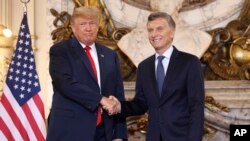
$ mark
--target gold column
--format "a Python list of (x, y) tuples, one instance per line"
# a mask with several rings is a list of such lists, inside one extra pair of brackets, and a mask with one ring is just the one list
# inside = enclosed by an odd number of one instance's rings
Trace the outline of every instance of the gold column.
[(5, 32), (7, 28), (4, 25), (0, 24), (0, 100), (1, 98), (1, 97), (3, 89), (3, 85), (5, 81), (6, 76), (9, 64), (10, 63), (13, 51), (13, 44), (14, 36), (11, 35), (11, 32), (10, 30), (9, 32), (10, 34), (8, 35), (7, 36)]

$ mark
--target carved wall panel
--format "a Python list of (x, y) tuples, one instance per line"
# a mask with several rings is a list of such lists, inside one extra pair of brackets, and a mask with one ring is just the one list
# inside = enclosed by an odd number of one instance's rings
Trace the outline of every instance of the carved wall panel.
[(250, 79), (250, 21), (250, 10), (249, 12), (250, 5), (250, 1), (246, 0), (243, 7), (239, 17), (235, 20), (228, 23), (225, 28), (217, 28), (209, 31), (213, 38), (212, 42), (211, 42), (210, 46), (201, 59), (205, 65), (204, 70), (205, 68), (205, 78), (208, 80), (239, 80)]
[[(234, 11), (238, 11), (239, 7), (241, 11), (238, 18), (228, 23), (225, 27), (217, 28), (207, 31), (212, 37), (212, 42), (207, 50), (201, 58), (205, 72), (205, 78), (208, 80), (217, 80), (224, 79), (222, 80), (249, 79), (248, 64), (249, 60), (248, 57), (249, 55), (247, 50), (249, 46), (249, 4), (249, 0), (242, 1), (237, 0), (238, 5), (233, 12), (233, 10), (227, 15), (235, 15)], [(131, 27), (128, 23), (127, 27), (121, 26), (118, 19), (116, 19), (115, 11), (111, 11), (109, 0), (101, 0), (97, 1), (93, 0), (73, 0), (75, 7), (86, 5), (95, 5), (99, 7), (103, 14), (100, 20), (101, 21), (100, 30), (98, 37), (98, 42), (102, 43), (115, 50), (119, 53), (124, 80), (134, 80), (136, 68), (129, 57), (117, 45), (117, 43), (123, 35), (131, 31)], [(63, 11), (60, 13), (53, 9), (50, 10), (55, 19), (53, 23), (56, 28), (52, 33), (52, 39), (56, 42), (69, 38), (73, 36), (69, 24), (70, 15), (67, 11)], [(184, 0), (180, 12), (180, 18), (184, 15), (190, 15), (189, 11), (195, 10), (208, 5), (219, 4), (219, 2), (212, 0), (204, 0), (194, 1)], [(120, 4), (122, 12), (128, 12), (123, 8), (129, 7), (129, 5), (135, 6), (150, 11), (153, 9), (150, 4), (154, 1), (157, 2), (157, 0), (146, 1), (136, 0), (121, 0), (114, 3), (122, 3)], [(196, 24), (197, 28), (211, 28), (212, 26), (201, 25), (204, 27), (200, 27)], [(214, 24), (223, 19), (212, 17), (217, 20)], [(145, 15), (141, 13), (141, 17), (145, 17)], [(192, 26), (189, 22), (188, 26)], [(242, 57), (237, 54), (242, 54)], [(206, 9), (212, 8), (210, 7)], [(146, 13), (148, 12), (141, 12)]]

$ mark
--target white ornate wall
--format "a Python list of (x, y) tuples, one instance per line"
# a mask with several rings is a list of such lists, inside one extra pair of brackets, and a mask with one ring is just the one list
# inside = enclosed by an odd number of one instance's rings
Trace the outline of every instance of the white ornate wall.
[[(244, 0), (217, 0), (211, 3), (210, 3), (205, 6), (191, 10), (182, 12), (179, 15), (179, 19), (181, 19), (186, 25), (187, 26), (204, 30), (208, 30), (212, 29), (216, 27), (221, 27), (225, 26), (228, 22), (238, 17), (240, 11)], [(146, 23), (147, 17), (150, 11), (141, 9), (137, 7), (130, 5), (126, 3), (121, 0), (104, 0), (108, 9), (111, 14), (114, 21), (120, 25), (132, 28), (139, 26)], [(160, 0), (150, 0), (157, 2), (162, 1)], [(172, 0), (175, 1), (177, 0)]]

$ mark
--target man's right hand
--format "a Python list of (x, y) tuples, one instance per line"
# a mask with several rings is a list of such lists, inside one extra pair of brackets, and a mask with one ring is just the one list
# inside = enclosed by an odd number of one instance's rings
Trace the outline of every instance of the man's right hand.
[(109, 96), (108, 98), (103, 96), (100, 102), (104, 110), (105, 109), (109, 114), (110, 115), (114, 115), (118, 113), (119, 112), (120, 112), (121, 107), (120, 103), (117, 98), (113, 96)]

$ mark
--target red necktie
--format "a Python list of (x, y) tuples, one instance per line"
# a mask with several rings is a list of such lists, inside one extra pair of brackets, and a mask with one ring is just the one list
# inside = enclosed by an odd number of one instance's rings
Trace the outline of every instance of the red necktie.
[[(97, 73), (94, 61), (90, 53), (91, 48), (88, 46), (86, 46), (85, 49), (86, 54), (91, 64), (91, 66), (97, 80), (98, 80)], [(101, 122), (102, 121), (101, 110), (102, 110), (100, 105), (99, 104), (97, 111), (98, 109), (97, 114), (97, 121), (96, 126), (98, 126)]]

